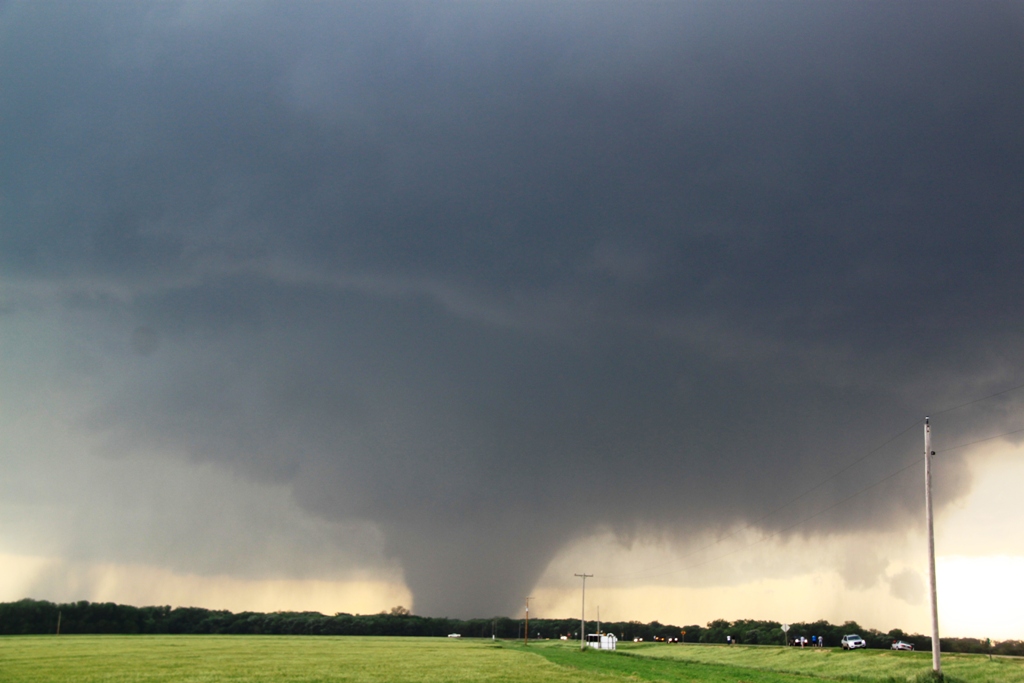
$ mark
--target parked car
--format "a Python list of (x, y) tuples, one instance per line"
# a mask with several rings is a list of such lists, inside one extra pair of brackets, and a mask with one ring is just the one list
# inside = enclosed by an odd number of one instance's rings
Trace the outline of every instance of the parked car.
[(910, 651), (914, 650), (914, 645), (901, 640), (897, 640), (892, 643), (891, 648), (893, 650), (903, 650)]
[(866, 648), (867, 644), (858, 634), (850, 634), (848, 635), (844, 635), (841, 641), (842, 648), (846, 650), (851, 650), (859, 648)]

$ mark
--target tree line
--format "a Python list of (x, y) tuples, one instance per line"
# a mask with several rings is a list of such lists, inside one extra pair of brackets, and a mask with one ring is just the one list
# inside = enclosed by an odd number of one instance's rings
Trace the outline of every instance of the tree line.
[[(444, 636), (455, 633), (465, 637), (523, 638), (524, 620), (505, 617), (467, 620), (416, 616), (401, 606), (384, 613), (365, 615), (340, 613), (330, 616), (315, 612), (234, 612), (192, 607), (149, 606), (145, 607), (83, 601), (62, 604), (28, 599), (0, 604), (0, 635), (55, 634), (59, 628), (61, 634), (231, 634), (310, 635)], [(913, 643), (916, 649), (931, 650), (931, 637), (894, 630), (884, 633), (850, 621), (838, 626), (825, 621), (791, 624), (788, 633), (784, 633), (780, 622), (756, 620), (727, 621), (719, 619), (705, 625), (680, 626), (656, 622), (601, 622), (601, 632), (613, 633), (621, 640), (641, 639), (648, 641), (676, 639), (690, 643), (725, 643), (728, 639), (740, 644), (783, 644), (796, 638), (818, 636), (826, 647), (839, 647), (842, 636), (853, 632), (862, 636), (871, 648), (889, 648), (894, 639)], [(1024, 656), (1024, 641), (993, 642), (987, 639), (965, 638), (941, 638), (942, 651)], [(568, 619), (530, 619), (530, 638), (579, 638), (580, 620)], [(597, 631), (597, 622), (587, 621), (587, 632)]]

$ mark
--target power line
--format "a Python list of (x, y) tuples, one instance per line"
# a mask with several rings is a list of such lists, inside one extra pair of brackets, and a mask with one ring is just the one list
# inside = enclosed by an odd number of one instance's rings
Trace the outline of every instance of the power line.
[[(841, 469), (818, 482), (776, 508), (705, 545), (677, 559), (685, 560), (713, 547), (749, 529), (790, 506), (861, 463), (920, 425), (922, 421), (917, 420), (908, 427)], [(889, 476), (788, 527), (763, 538), (753, 544), (708, 561), (659, 574), (650, 574), (656, 567), (629, 574), (601, 577), (607, 580), (616, 580), (640, 577), (651, 578), (674, 573), (705, 564), (730, 555), (779, 535), (844, 503), (908, 469), (922, 459), (918, 459)], [(1022, 384), (938, 411), (932, 411), (931, 416), (945, 414), (1024, 388)], [(1024, 429), (1019, 429), (939, 450), (937, 453), (943, 453), (1014, 434), (1024, 432)], [(672, 563), (660, 566), (670, 566)]]
[(1007, 436), (1024, 432), (1024, 428), (1015, 430), (988, 437), (965, 443), (954, 446), (936, 451), (938, 453), (942, 453), (962, 448)]
[[(905, 429), (840, 470), (820, 481), (784, 503), (758, 518), (736, 529), (708, 544), (689, 553), (678, 559), (682, 560), (691, 557), (717, 545), (726, 540), (740, 533), (757, 525), (761, 522), (779, 512), (818, 489), (825, 484), (851, 469), (909, 432), (921, 424), (921, 420), (917, 420)], [(651, 568), (640, 573), (605, 577), (611, 579), (619, 579), (642, 575), (651, 570)]]
[[(656, 578), (703, 566), (730, 556), (781, 535), (823, 514), (830, 511), (863, 494), (906, 471), (922, 462), (924, 456), (917, 456), (906, 465), (868, 486), (786, 527), (744, 546), (707, 560), (665, 572), (650, 575), (648, 570), (636, 574), (602, 577), (608, 579), (617, 579), (638, 577), (649, 578)], [(935, 451), (939, 454), (1007, 436), (1024, 432), (1022, 428)], [(745, 529), (749, 528), (773, 513), (769, 513), (758, 520), (747, 525), (681, 558), (685, 559), (716, 545)], [(884, 443), (879, 449), (906, 433), (909, 429)], [(910, 428), (918, 426), (919, 422)], [(842, 471), (832, 477), (838, 476)]]
[(942, 410), (930, 412), (932, 416), (948, 413), (974, 404), (1024, 388), (1024, 383), (992, 394), (969, 401), (965, 403)]
[[(888, 445), (923, 422), (917, 419), (913, 424), (868, 452), (842, 469), (822, 479), (796, 496), (761, 516), (731, 531), (705, 546), (703, 546), (677, 559), (686, 559), (714, 547), (746, 530), (751, 528), (809, 495), (825, 484), (855, 467), (872, 456), (880, 452)], [(970, 400), (939, 411), (933, 411), (932, 415), (944, 415), (983, 401), (1024, 388), (1024, 383), (1019, 385)], [(986, 441), (1023, 432), (1024, 428), (949, 447), (935, 453), (944, 453)], [(613, 580), (643, 577), (650, 571), (660, 567), (652, 567), (638, 572), (614, 575), (605, 579)], [(837, 505), (844, 503), (850, 499), (845, 499)], [(858, 492), (855, 496), (864, 492)]]
[[(814, 513), (784, 528), (763, 537), (754, 542), (726, 553), (704, 561), (658, 574), (647, 575), (643, 578), (656, 578), (703, 566), (730, 556), (783, 534), (799, 526), (804, 523), (836, 508), (854, 498), (878, 486), (917, 465), (923, 460), (923, 456), (916, 456), (914, 460), (903, 467), (870, 485), (825, 508)], [(623, 578), (621, 577), (607, 577), (611, 578)]]

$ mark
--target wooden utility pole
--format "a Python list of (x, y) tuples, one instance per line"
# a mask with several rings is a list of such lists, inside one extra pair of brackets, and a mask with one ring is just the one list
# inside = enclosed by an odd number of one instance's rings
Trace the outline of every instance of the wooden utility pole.
[(56, 635), (60, 636), (60, 628), (62, 612), (60, 610), (58, 613), (58, 618), (56, 630)]
[(529, 601), (534, 597), (526, 597), (525, 622), (524, 645), (528, 645), (529, 619)]
[(929, 562), (929, 575), (932, 635), (932, 665), (935, 672), (941, 674), (940, 647), (937, 608), (937, 595), (932, 496), (931, 473), (931, 456), (935, 454), (931, 449), (931, 435), (929, 418), (926, 416), (924, 428), (925, 468), (927, 529)]
[(582, 574), (574, 574), (574, 576), (582, 578), (582, 596), (581, 619), (581, 628), (580, 632), (581, 642), (581, 651), (585, 650), (586, 646), (585, 625), (585, 582), (587, 577), (593, 577), (593, 575), (584, 573)]

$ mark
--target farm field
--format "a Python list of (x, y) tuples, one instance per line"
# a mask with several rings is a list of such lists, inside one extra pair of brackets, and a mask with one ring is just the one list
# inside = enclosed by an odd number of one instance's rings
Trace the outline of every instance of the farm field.
[[(625, 643), (619, 653), (579, 652), (575, 644), (552, 641), (531, 643), (528, 648), (517, 642), (437, 638), (252, 636), (108, 636), (16, 636), (0, 638), (0, 680), (4, 683), (179, 683), (218, 683), (250, 681), (316, 682), (341, 681), (368, 682), (389, 681), (432, 682), (486, 681), (619, 682), (640, 680), (697, 683), (811, 683), (822, 680), (891, 681), (912, 680), (931, 665), (927, 653), (853, 652), (767, 647), (637, 644)], [(961, 681), (1024, 683), (1024, 661), (961, 655), (944, 658), (947, 673)]]
[(362, 682), (409, 681), (429, 683), (444, 681), (556, 681), (560, 683), (581, 683), (586, 680), (617, 682), (619, 677), (596, 677), (563, 667), (536, 656), (502, 648), (487, 641), (458, 640), (442, 638), (257, 636), (108, 636), (19, 636), (0, 639), (0, 680), (4, 683), (151, 683), (304, 682), (355, 681)]

